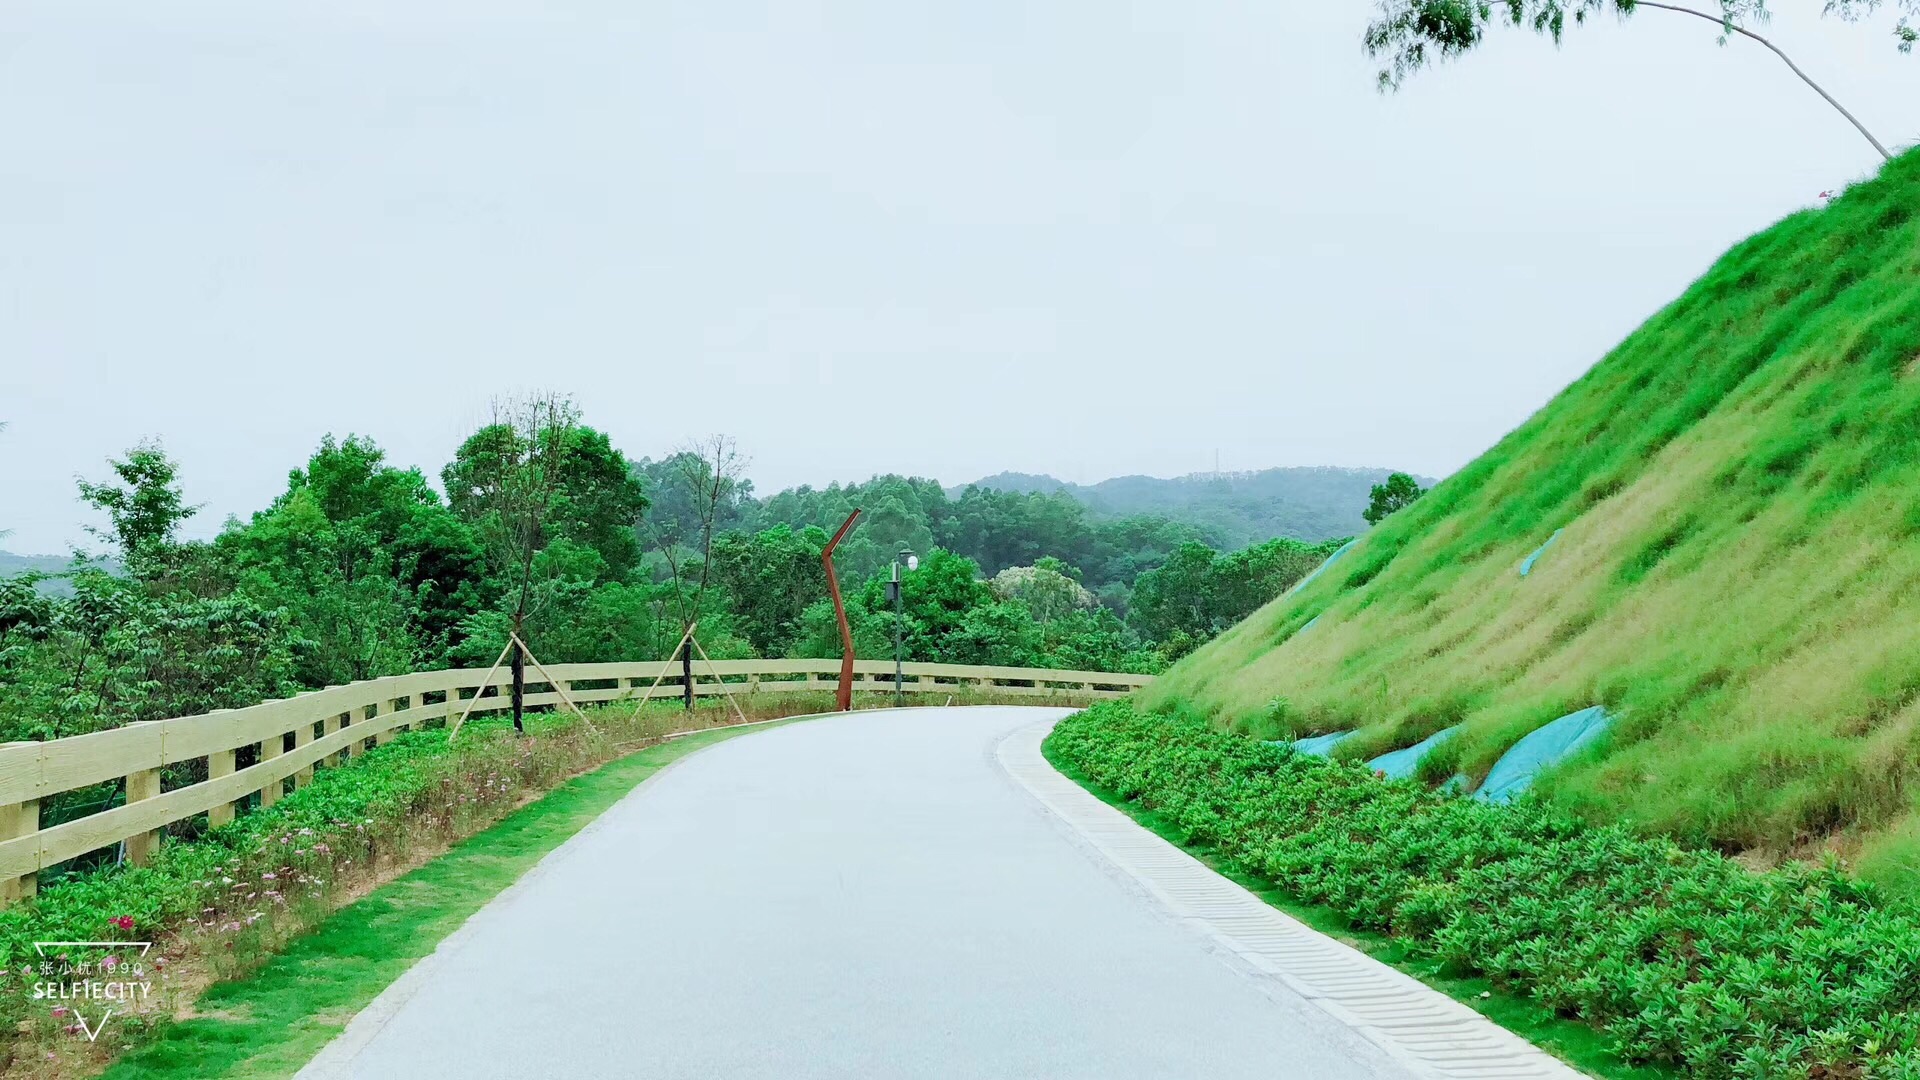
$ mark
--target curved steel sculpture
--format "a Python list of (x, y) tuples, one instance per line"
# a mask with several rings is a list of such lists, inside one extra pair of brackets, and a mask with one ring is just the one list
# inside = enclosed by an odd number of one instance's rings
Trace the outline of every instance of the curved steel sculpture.
[(860, 516), (861, 510), (856, 507), (822, 551), (822, 557), (829, 590), (839, 627), (843, 646), (843, 659), (836, 695), (836, 703), (839, 711), (850, 711), (855, 659), (853, 642), (831, 554)]

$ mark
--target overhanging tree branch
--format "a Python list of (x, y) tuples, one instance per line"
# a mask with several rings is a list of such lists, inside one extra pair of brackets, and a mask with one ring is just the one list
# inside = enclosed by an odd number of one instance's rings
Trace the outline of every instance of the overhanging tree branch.
[[(1893, 154), (1865, 125), (1770, 39), (1740, 24), (1743, 19), (1764, 19), (1764, 0), (1725, 0), (1705, 10), (1663, 0), (1382, 0), (1379, 14), (1365, 29), (1361, 43), (1367, 55), (1386, 61), (1377, 78), (1382, 91), (1398, 90), (1410, 75), (1436, 63), (1456, 59), (1482, 46), (1489, 28), (1498, 25), (1530, 30), (1559, 44), (1568, 26), (1582, 26), (1603, 11), (1627, 18), (1642, 6), (1690, 16), (1719, 26), (1723, 44), (1736, 34), (1763, 45), (1855, 128), (1885, 160)], [(1825, 12), (1854, 22), (1883, 7), (1882, 0), (1828, 0)], [(1895, 32), (1901, 52), (1910, 52), (1920, 33), (1904, 16)], [(1893, 0), (1903, 13), (1920, 14), (1920, 0)]]
[(1892, 154), (1857, 118), (1803, 70), (1782, 50), (1767, 38), (1722, 17), (1682, 6), (1648, 0), (1633, 0), (1632, 6), (1655, 8), (1693, 16), (1714, 23), (1727, 32), (1736, 33), (1759, 43), (1775, 54), (1803, 81), (1852, 124), (1855, 129), (1887, 160), (1892, 160)]

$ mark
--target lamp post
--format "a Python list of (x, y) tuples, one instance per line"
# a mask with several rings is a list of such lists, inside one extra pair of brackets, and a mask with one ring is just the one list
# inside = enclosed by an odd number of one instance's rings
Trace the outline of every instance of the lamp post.
[(902, 548), (892, 565), (892, 576), (888, 583), (888, 591), (896, 610), (895, 633), (896, 670), (895, 675), (895, 707), (900, 707), (902, 703), (903, 683), (903, 640), (904, 606), (901, 576), (901, 562), (905, 562), (907, 571), (917, 570), (918, 558), (910, 549)]

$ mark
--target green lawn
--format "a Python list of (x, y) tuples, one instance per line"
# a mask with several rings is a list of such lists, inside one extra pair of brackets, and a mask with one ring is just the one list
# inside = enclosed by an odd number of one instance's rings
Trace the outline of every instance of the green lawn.
[(214, 1080), (218, 1078), (278, 1078), (291, 1076), (343, 1030), (349, 1019), (502, 890), (641, 783), (673, 761), (726, 738), (775, 726), (703, 732), (638, 751), (569, 781), (437, 858), (335, 913), (249, 977), (212, 986), (196, 1004), (203, 1017), (163, 1026), (149, 1043), (123, 1057), (103, 1075), (112, 1080)]

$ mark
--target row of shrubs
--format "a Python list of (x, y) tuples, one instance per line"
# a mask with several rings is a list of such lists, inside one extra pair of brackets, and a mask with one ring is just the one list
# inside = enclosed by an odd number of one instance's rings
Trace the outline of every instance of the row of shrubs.
[(1048, 757), (1092, 784), (1158, 814), (1191, 838), (1303, 900), (1336, 909), (1358, 927), (1390, 933), (1411, 949), (1602, 1028), (1626, 1061), (1669, 1065), (1706, 1078), (1920, 1078), (1920, 918), (1880, 904), (1871, 889), (1830, 864), (1755, 872), (1726, 857), (1612, 827), (1588, 826), (1529, 799), (1504, 808), (1439, 793), (1413, 781), (1384, 781), (1357, 764), (1327, 761), (1217, 730), (1197, 715), (1148, 713), (1122, 701), (1103, 704), (1062, 721), (1046, 744)]

